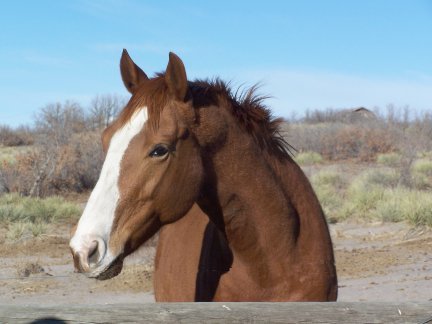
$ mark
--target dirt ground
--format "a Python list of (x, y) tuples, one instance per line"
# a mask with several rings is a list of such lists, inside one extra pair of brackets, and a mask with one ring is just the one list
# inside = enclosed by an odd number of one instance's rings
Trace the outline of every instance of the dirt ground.
[[(52, 233), (35, 239), (28, 238), (14, 244), (0, 239), (0, 304), (30, 304), (47, 305), (70, 304), (103, 304), (153, 302), (152, 285), (152, 264), (155, 248), (150, 246), (144, 247), (126, 259), (126, 264), (121, 274), (113, 279), (105, 281), (97, 281), (73, 272), (73, 266), (68, 246), (69, 226), (59, 226), (52, 229)], [(423, 228), (413, 229), (402, 223), (381, 224), (383, 223), (369, 224), (342, 223), (331, 225), (331, 233), (334, 241), (339, 281), (339, 301), (432, 301), (432, 230)], [(4, 236), (4, 230), (0, 230), (0, 238)]]

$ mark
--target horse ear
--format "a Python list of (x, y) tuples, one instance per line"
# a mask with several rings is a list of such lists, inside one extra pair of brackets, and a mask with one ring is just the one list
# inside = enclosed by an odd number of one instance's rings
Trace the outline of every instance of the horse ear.
[(136, 65), (130, 57), (126, 49), (123, 49), (123, 51), (120, 62), (120, 69), (123, 82), (128, 91), (132, 94), (134, 93), (141, 82), (148, 80), (148, 78), (144, 71)]
[(170, 52), (169, 55), (169, 62), (166, 70), (165, 79), (167, 85), (169, 90), (174, 97), (176, 99), (180, 101), (184, 101), (188, 90), (188, 85), (186, 73), (184, 65), (180, 58), (174, 53)]

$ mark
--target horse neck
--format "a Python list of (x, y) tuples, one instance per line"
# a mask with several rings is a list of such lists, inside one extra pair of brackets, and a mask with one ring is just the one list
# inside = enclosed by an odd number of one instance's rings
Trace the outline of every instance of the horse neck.
[[(228, 135), (224, 147), (208, 154), (204, 162), (209, 173), (203, 192), (206, 197), (201, 200), (203, 210), (207, 212), (215, 223), (220, 225), (225, 232), (230, 246), (235, 257), (243, 262), (254, 264), (254, 271), (268, 271), (266, 264), (283, 260), (292, 260), (287, 265), (301, 258), (313, 258), (315, 252), (325, 246), (331, 251), (331, 242), (322, 210), (308, 181), (298, 166), (289, 158), (282, 161), (272, 157), (263, 152), (249, 135), (238, 129), (232, 128)], [(332, 260), (333, 256), (330, 251), (328, 257)]]

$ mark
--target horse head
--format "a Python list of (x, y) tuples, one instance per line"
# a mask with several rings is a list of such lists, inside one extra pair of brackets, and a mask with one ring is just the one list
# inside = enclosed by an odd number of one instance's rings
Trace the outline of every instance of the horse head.
[(76, 270), (98, 279), (108, 279), (120, 273), (124, 257), (130, 254), (159, 230), (162, 225), (176, 221), (188, 212), (198, 196), (203, 175), (203, 169), (198, 142), (191, 129), (196, 121), (196, 117), (188, 85), (185, 68), (179, 57), (171, 52), (165, 73), (149, 78), (132, 60), (124, 49), (120, 64), (121, 75), (126, 88), (132, 95), (128, 103), (114, 122), (103, 132), (102, 141), (106, 157), (97, 183), (90, 197), (71, 239), (70, 244)]

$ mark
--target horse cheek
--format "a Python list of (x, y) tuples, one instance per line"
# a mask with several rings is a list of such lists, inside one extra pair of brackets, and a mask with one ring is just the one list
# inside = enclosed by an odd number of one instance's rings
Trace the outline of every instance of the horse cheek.
[(169, 181), (162, 184), (159, 188), (157, 196), (161, 198), (161, 200), (158, 199), (157, 205), (163, 208), (160, 214), (162, 223), (172, 223), (184, 216), (189, 210), (197, 199), (198, 195), (199, 195), (203, 172), (202, 163), (198, 157), (193, 159), (189, 159), (183, 163), (179, 163), (173, 168), (170, 171)]

